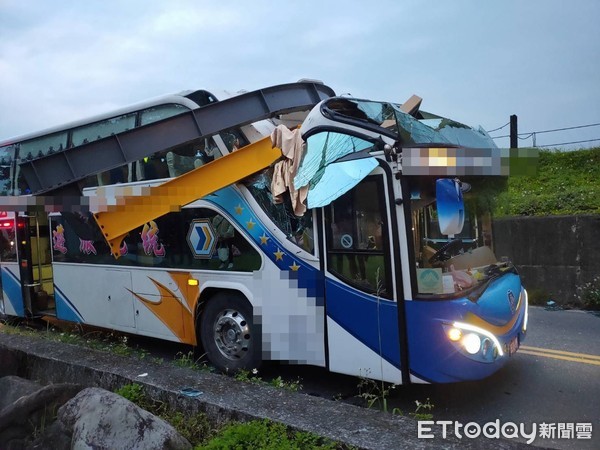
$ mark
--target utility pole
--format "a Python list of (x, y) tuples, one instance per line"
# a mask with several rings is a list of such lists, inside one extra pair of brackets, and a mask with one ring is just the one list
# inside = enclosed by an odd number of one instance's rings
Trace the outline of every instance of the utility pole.
[(518, 148), (518, 134), (517, 115), (511, 115), (510, 118), (510, 148)]

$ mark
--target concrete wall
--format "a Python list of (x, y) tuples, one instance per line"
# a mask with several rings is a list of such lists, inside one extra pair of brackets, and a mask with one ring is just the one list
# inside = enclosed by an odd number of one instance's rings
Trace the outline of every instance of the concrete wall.
[(519, 217), (496, 219), (493, 224), (495, 251), (497, 257), (508, 256), (516, 265), (529, 292), (535, 290), (538, 296), (545, 290), (549, 298), (563, 305), (583, 306), (577, 289), (600, 275), (600, 215), (574, 216)]

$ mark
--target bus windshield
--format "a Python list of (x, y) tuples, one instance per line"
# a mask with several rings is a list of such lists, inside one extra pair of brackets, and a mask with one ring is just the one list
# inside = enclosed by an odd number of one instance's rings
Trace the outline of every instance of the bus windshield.
[(469, 179), (470, 191), (464, 193), (464, 225), (460, 233), (450, 236), (441, 233), (438, 217), (434, 177), (422, 177), (410, 179), (410, 191), (415, 264), (417, 277), (417, 296), (437, 296), (442, 295), (450, 297), (467, 295), (498, 275), (514, 269), (508, 261), (499, 261), (494, 252), (494, 243), (492, 231), (492, 216), (491, 212), (494, 196), (504, 185), (500, 179), (491, 184), (490, 179), (476, 178)]

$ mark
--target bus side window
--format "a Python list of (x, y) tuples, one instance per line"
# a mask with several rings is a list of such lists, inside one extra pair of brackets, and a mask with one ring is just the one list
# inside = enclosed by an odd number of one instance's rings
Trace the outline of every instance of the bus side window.
[(373, 177), (366, 179), (355, 188), (337, 199), (326, 208), (327, 252), (328, 270), (349, 284), (361, 290), (387, 298), (392, 298), (392, 289), (389, 284), (390, 276), (390, 258), (386, 227), (382, 219), (384, 213), (380, 181)]

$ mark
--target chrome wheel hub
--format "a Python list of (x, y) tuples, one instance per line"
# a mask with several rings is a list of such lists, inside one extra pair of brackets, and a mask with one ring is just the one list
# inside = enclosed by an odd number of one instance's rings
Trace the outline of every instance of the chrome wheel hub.
[(225, 358), (232, 360), (237, 360), (243, 357), (249, 350), (251, 336), (250, 331), (250, 327), (245, 317), (239, 311), (233, 310), (225, 310), (218, 315), (215, 322), (214, 331), (214, 340), (218, 349)]

